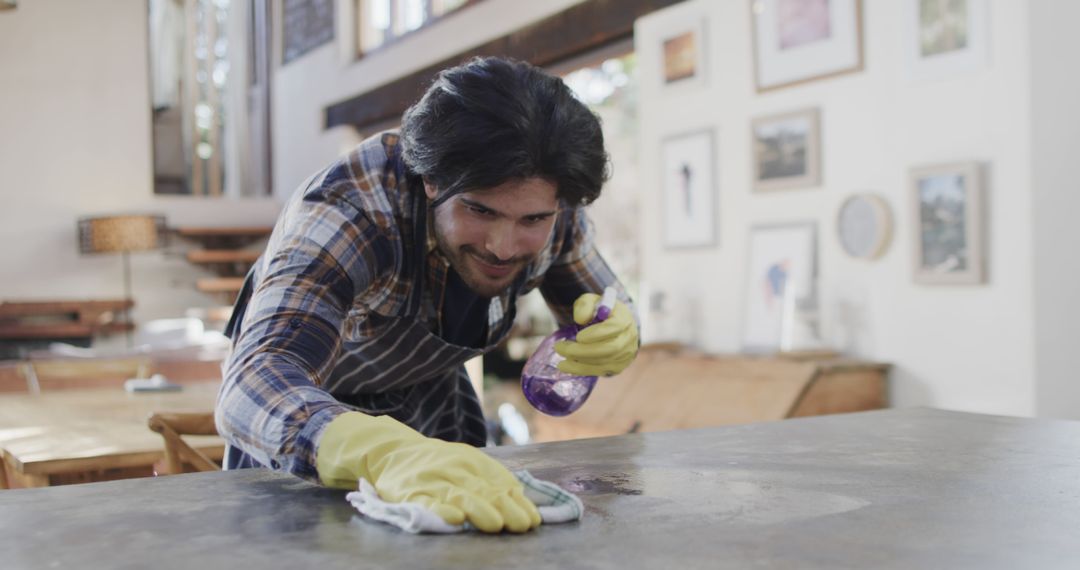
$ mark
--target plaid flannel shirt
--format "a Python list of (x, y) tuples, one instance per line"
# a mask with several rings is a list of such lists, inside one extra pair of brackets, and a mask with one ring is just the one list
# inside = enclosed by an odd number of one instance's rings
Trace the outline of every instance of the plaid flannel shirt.
[[(217, 428), (227, 440), (260, 463), (307, 478), (316, 479), (315, 454), (321, 434), (331, 420), (350, 409), (321, 388), (336, 363), (344, 327), (374, 327), (363, 317), (373, 312), (386, 316), (400, 316), (418, 277), (425, 280), (425, 317), (432, 331), (437, 331), (442, 312), (442, 301), (449, 264), (436, 245), (431, 224), (426, 227), (428, 260), (421, 264), (411, 258), (415, 200), (427, 200), (420, 183), (411, 188), (400, 154), (399, 136), (391, 131), (368, 138), (349, 154), (307, 180), (288, 203), (277, 221), (266, 250), (249, 275), (253, 290), (242, 319), (234, 331), (232, 352), (224, 367), (224, 380), (216, 410)], [(549, 243), (527, 269), (524, 293), (538, 287), (560, 324), (571, 323), (573, 303), (581, 293), (602, 291), (608, 285), (616, 286), (624, 303), (631, 300), (592, 244), (592, 230), (582, 208), (560, 208)], [(491, 302), (488, 329), (496, 331), (513, 299), (508, 292)], [(425, 275), (417, 277), (417, 266), (426, 268)], [(378, 330), (364, 330), (366, 337), (377, 335)]]

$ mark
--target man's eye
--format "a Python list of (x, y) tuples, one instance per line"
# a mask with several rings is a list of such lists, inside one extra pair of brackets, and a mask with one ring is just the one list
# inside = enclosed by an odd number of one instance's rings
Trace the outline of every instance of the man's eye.
[(470, 211), (479, 215), (489, 215), (491, 212), (491, 210), (482, 207), (474, 206), (466, 206)]

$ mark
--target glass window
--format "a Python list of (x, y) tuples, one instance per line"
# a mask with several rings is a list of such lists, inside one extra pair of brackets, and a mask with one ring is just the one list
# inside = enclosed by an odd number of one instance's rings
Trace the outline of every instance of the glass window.
[(357, 8), (357, 47), (360, 54), (370, 52), (407, 34), (422, 28), (450, 13), (479, 1), (480, 0), (355, 0)]
[(391, 28), (391, 0), (361, 0), (358, 5), (357, 16), (357, 30), (358, 46), (361, 53), (369, 51), (383, 44), (392, 33)]
[(415, 30), (421, 27), (428, 18), (426, 7), (426, 0), (403, 0), (403, 18), (403, 30), (407, 32)]
[(466, 4), (466, 0), (432, 0), (432, 12), (433, 16), (441, 16), (462, 7)]

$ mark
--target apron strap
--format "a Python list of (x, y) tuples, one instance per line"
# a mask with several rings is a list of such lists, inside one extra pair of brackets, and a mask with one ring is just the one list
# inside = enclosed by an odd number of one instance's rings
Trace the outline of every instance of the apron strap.
[(245, 278), (244, 282), (235, 302), (230, 318), (224, 330), (224, 335), (229, 338), (232, 339), (239, 328), (245, 315), (247, 306), (253, 293), (253, 287), (255, 268), (257, 267), (258, 261), (252, 266)]

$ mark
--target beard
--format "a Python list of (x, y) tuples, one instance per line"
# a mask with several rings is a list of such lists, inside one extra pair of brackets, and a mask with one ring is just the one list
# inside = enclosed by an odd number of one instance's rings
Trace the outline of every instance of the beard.
[[(470, 245), (463, 245), (455, 248), (448, 244), (436, 224), (435, 231), (436, 241), (440, 250), (448, 260), (452, 269), (456, 271), (468, 288), (482, 298), (492, 298), (500, 295), (511, 285), (535, 256), (518, 256), (506, 261), (500, 260), (494, 256), (482, 253)], [(485, 274), (479, 265), (480, 262), (496, 267), (509, 269), (505, 275), (493, 276)]]
[[(480, 254), (474, 247), (465, 245), (460, 247), (457, 257), (450, 262), (452, 266), (469, 288), (482, 297), (490, 298), (497, 296), (506, 290), (516, 279), (531, 260), (532, 256), (519, 256), (507, 261), (501, 261), (493, 256)], [(507, 275), (496, 278), (486, 274), (475, 265), (478, 260), (489, 265), (510, 270)]]

